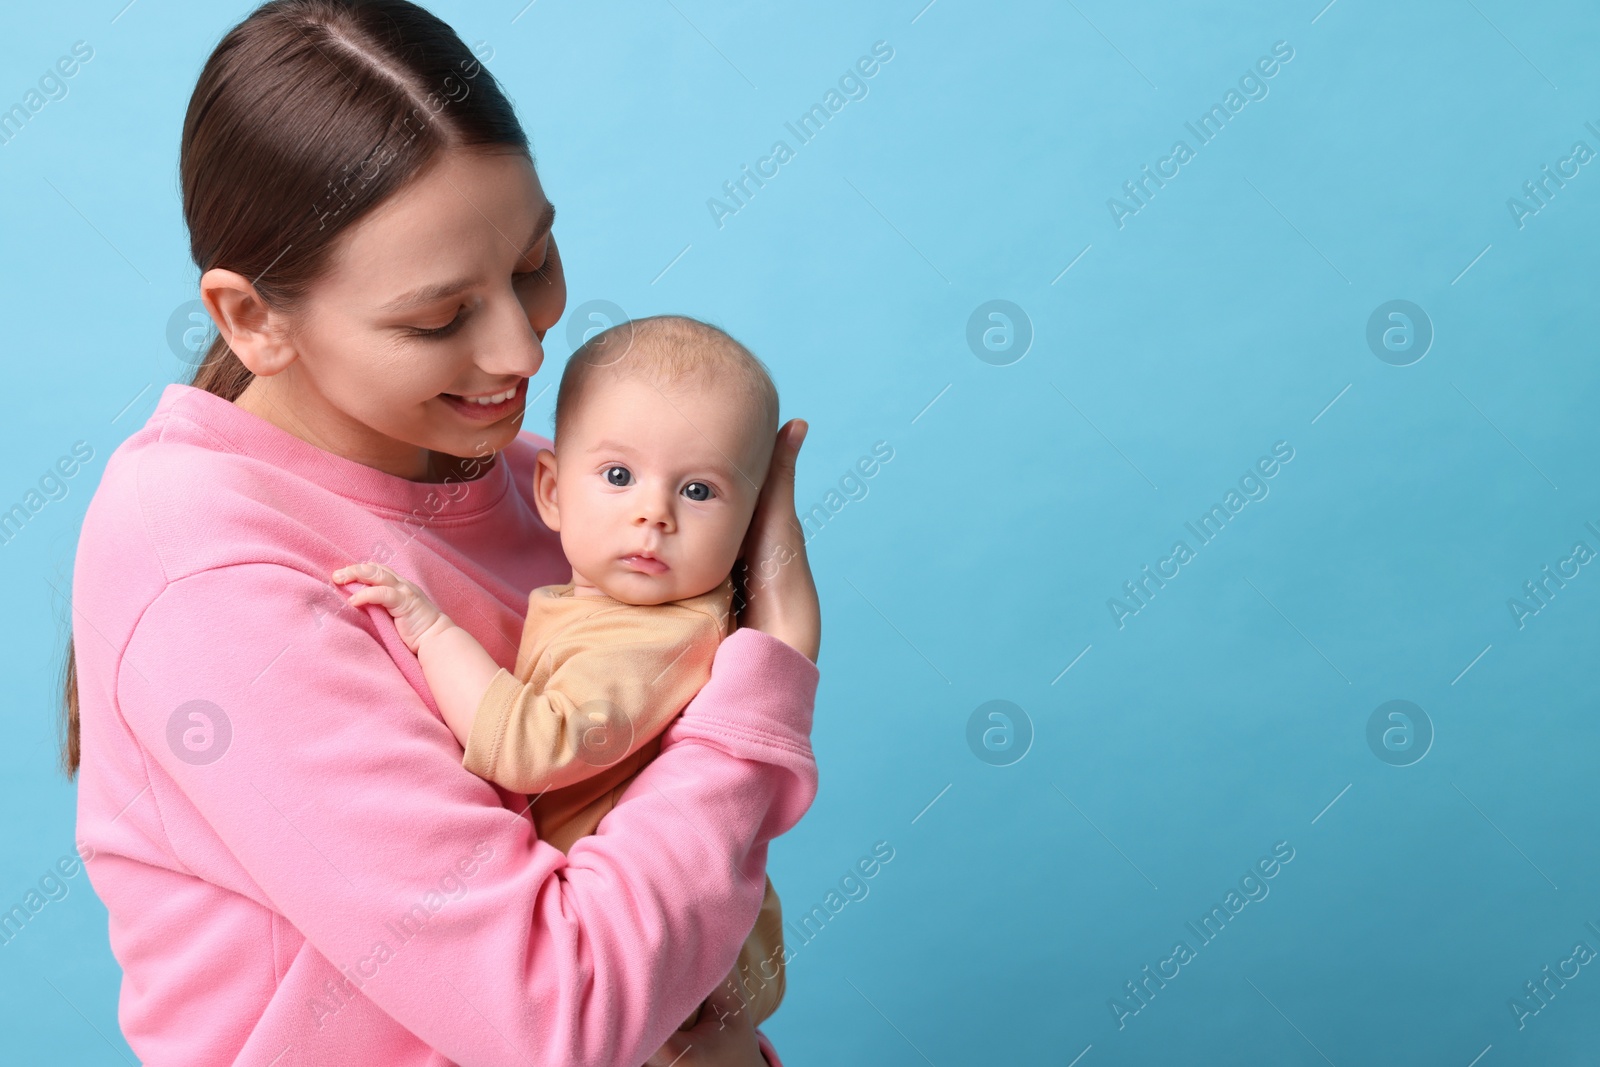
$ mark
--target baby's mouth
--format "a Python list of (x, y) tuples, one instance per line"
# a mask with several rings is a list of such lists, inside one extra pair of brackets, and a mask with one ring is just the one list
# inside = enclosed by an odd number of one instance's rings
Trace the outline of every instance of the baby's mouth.
[(653, 556), (646, 554), (635, 554), (622, 557), (621, 562), (641, 572), (656, 575), (664, 573), (669, 569), (668, 565)]

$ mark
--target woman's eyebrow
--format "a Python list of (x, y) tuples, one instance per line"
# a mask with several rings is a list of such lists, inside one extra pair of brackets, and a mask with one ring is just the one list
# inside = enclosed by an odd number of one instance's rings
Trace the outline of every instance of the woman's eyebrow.
[[(381, 306), (379, 310), (386, 313), (401, 313), (443, 298), (456, 295), (472, 287), (475, 279), (458, 279), (448, 282), (431, 284), (417, 288)], [(554, 205), (547, 201), (534, 227), (532, 235), (521, 252), (521, 257), (525, 257), (552, 229), (556, 213)]]
[(552, 230), (556, 214), (556, 209), (552, 202), (547, 201), (534, 225), (533, 232), (523, 249), (524, 257), (541, 240)]

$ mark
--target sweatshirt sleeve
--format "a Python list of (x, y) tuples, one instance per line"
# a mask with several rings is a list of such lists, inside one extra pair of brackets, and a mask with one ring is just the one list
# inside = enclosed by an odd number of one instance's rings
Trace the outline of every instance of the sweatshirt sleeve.
[(700, 689), (710, 671), (720, 635), (712, 618), (697, 612), (670, 609), (652, 614), (626, 611), (606, 612), (577, 621), (564, 629), (550, 649), (553, 667), (543, 684), (524, 683), (502, 668), (495, 676), (477, 710), (462, 762), (469, 771), (517, 793), (536, 794), (573, 784), (622, 759), (653, 739)]
[[(662, 736), (662, 751), (637, 776), (600, 833), (584, 838), (568, 855), (535, 837), (531, 822), (503, 804), (494, 786), (463, 769), (452, 734), (419, 696), (426, 683), (383, 609), (371, 606), (318, 614), (328, 581), (286, 565), (246, 564), (210, 570), (171, 582), (142, 614), (118, 661), (117, 709), (161, 776), (182, 792), (270, 902), (331, 964), (363, 974), (362, 995), (451, 1061), (474, 1066), (575, 1067), (641, 1063), (725, 976), (761, 905), (768, 840), (796, 822), (816, 795), (816, 769), (808, 740), (818, 671), (809, 659), (769, 634), (739, 629), (719, 645), (708, 683)], [(208, 760), (196, 762), (183, 739), (197, 707), (215, 732)]]

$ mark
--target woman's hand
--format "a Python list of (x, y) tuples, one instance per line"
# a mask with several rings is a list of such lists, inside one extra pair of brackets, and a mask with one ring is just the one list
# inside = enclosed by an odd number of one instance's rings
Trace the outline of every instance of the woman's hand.
[(365, 562), (339, 569), (333, 573), (332, 580), (338, 584), (360, 583), (363, 587), (352, 594), (348, 602), (353, 607), (375, 602), (387, 609), (395, 621), (399, 635), (413, 653), (417, 652), (424, 636), (432, 628), (438, 629), (452, 624), (420, 588), (398, 576), (389, 567), (373, 562)]
[(663, 1046), (645, 1062), (644, 1067), (768, 1067), (767, 1060), (760, 1050), (752, 1017), (736, 988), (730, 992), (725, 981), (703, 1004), (696, 1025), (688, 1030), (674, 1032)]
[(808, 427), (802, 419), (791, 419), (778, 432), (771, 465), (742, 548), (745, 605), (740, 617), (740, 625), (760, 630), (784, 641), (815, 662), (819, 653), (821, 620), (818, 596), (806, 554), (805, 537), (793, 503), (796, 457)]

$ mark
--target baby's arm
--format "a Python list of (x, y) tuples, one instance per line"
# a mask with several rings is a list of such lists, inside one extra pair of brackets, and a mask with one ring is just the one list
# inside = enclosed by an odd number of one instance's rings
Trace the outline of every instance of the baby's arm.
[(548, 647), (549, 676), (539, 685), (521, 682), (508, 671), (498, 671), (481, 701), (462, 762), (468, 770), (509, 790), (529, 794), (560, 788), (591, 777), (639, 749), (663, 731), (706, 682), (721, 638), (717, 621), (706, 614), (663, 605), (644, 614), (631, 611), (603, 612), (571, 623), (551, 637)]
[(421, 669), (445, 721), (463, 748), (467, 746), (477, 709), (500, 667), (476, 640), (437, 608), (421, 589), (400, 577), (383, 564), (368, 562), (346, 567), (333, 573), (333, 581), (340, 584), (362, 583), (364, 587), (350, 596), (350, 605), (375, 603), (386, 608), (395, 620), (397, 631), (408, 648), (417, 655)]
[(442, 613), (420, 589), (381, 564), (366, 562), (335, 571), (332, 579), (338, 584), (361, 583), (349, 604), (377, 603), (389, 611), (404, 642), (415, 654), (445, 721), (464, 749), (463, 764), (470, 771), (509, 790), (531, 795), (583, 780), (632, 753), (661, 732), (707, 680), (721, 637), (716, 621), (698, 613), (671, 615), (681, 626), (662, 628), (661, 617), (616, 613), (571, 624), (551, 644), (552, 671), (542, 687), (522, 682), (498, 665), (474, 638)]

